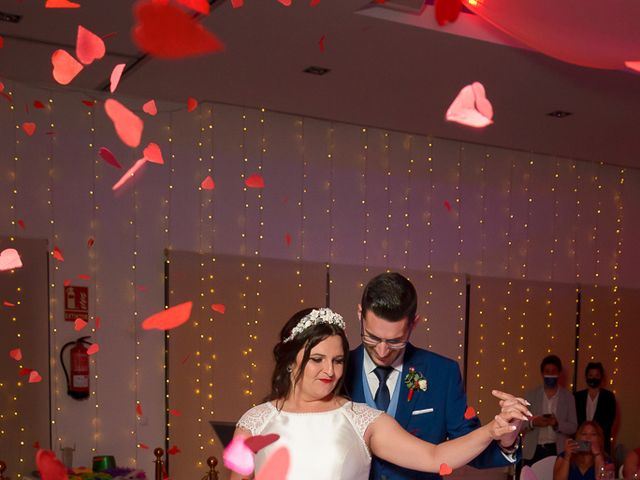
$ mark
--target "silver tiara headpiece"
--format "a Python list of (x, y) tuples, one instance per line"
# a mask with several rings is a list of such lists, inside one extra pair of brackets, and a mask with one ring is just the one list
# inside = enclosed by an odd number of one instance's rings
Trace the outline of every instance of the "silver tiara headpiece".
[(293, 340), (296, 336), (312, 326), (323, 323), (335, 325), (344, 330), (346, 326), (342, 316), (334, 312), (328, 308), (322, 308), (318, 309), (315, 309), (303, 317), (291, 331), (290, 335), (282, 341), (285, 343)]

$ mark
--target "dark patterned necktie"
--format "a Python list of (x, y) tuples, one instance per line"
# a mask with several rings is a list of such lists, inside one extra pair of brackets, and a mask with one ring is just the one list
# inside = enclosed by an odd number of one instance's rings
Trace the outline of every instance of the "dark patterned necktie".
[(390, 392), (386, 382), (390, 374), (394, 369), (391, 367), (387, 367), (379, 366), (374, 369), (374, 372), (377, 377), (379, 381), (379, 386), (374, 398), (375, 404), (378, 409), (386, 412), (390, 402)]

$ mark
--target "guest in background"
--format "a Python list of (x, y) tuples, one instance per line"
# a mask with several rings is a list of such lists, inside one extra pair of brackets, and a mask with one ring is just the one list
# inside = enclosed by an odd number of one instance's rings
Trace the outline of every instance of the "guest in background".
[(640, 474), (640, 447), (627, 453), (625, 457), (623, 471), (623, 478), (626, 480), (637, 479)]
[(576, 432), (577, 425), (575, 403), (573, 395), (567, 390), (559, 385), (559, 378), (562, 371), (562, 364), (560, 358), (555, 355), (549, 355), (542, 360), (540, 370), (543, 381), (543, 385), (527, 393), (525, 397), (531, 404), (530, 409), (533, 415), (524, 430), (525, 434), (523, 450), (524, 465), (530, 465), (543, 458), (556, 455), (563, 450), (567, 439)]
[(586, 381), (588, 388), (575, 393), (577, 419), (579, 424), (587, 420), (593, 420), (602, 428), (604, 435), (604, 451), (611, 456), (611, 440), (612, 428), (616, 415), (616, 399), (614, 393), (601, 387), (605, 378), (605, 374), (603, 366), (600, 362), (591, 362), (587, 364), (585, 371)]
[(565, 440), (564, 452), (559, 455), (556, 460), (553, 473), (553, 480), (595, 480), (601, 476), (600, 473), (606, 470), (612, 471), (606, 467), (613, 466), (603, 451), (603, 431), (597, 423), (592, 421), (584, 421), (577, 430), (575, 441), (569, 438)]

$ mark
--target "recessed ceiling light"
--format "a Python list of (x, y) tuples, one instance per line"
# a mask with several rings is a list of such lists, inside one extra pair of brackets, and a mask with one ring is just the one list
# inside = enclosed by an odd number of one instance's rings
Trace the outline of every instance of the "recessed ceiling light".
[(0, 21), (2, 21), (12, 23), (17, 23), (21, 20), (22, 16), (20, 15), (7, 13), (5, 12), (0, 12)]
[(310, 66), (303, 70), (303, 72), (316, 75), (324, 75), (330, 72), (330, 69), (322, 67), (316, 66)]
[(573, 114), (570, 112), (560, 110), (556, 110), (545, 114), (549, 116), (557, 118), (564, 118)]

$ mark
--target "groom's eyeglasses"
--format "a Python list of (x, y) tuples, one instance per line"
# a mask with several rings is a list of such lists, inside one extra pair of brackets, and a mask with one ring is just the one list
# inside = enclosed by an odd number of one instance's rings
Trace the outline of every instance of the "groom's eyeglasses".
[(374, 347), (384, 342), (390, 350), (400, 350), (406, 347), (408, 340), (391, 339), (389, 340), (380, 338), (373, 335), (369, 333), (364, 331), (363, 319), (359, 319), (361, 320), (361, 338), (363, 343), (368, 346)]

